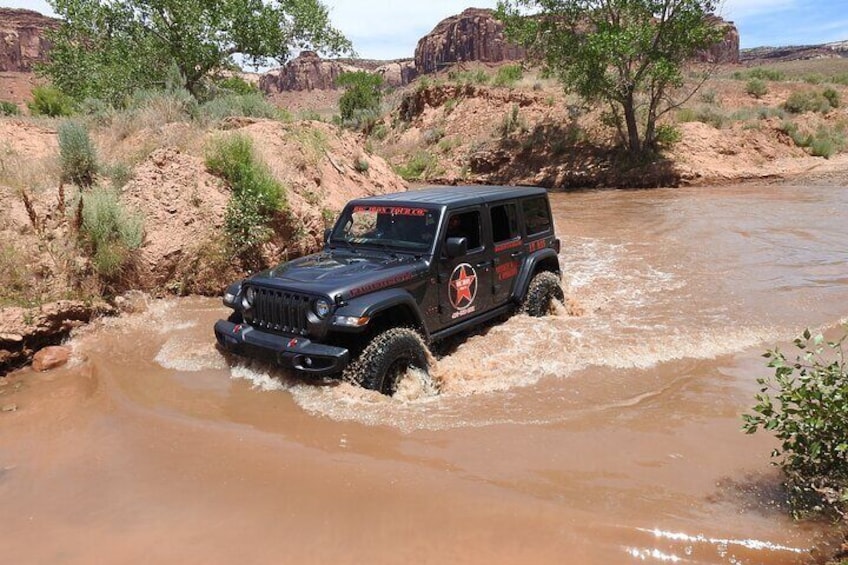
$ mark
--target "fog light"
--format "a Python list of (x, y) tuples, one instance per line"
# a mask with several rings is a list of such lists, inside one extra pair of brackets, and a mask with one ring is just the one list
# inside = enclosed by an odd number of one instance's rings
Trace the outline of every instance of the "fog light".
[(311, 367), (313, 364), (313, 360), (309, 357), (305, 357), (304, 360), (304, 362), (307, 367)]

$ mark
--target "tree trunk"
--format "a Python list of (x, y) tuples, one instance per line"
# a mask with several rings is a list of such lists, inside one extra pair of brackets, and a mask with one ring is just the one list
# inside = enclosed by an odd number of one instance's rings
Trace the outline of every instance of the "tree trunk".
[(639, 135), (635, 109), (634, 97), (632, 93), (628, 93), (625, 97), (623, 104), (628, 137), (628, 150), (633, 155), (637, 155), (641, 153), (641, 143)]

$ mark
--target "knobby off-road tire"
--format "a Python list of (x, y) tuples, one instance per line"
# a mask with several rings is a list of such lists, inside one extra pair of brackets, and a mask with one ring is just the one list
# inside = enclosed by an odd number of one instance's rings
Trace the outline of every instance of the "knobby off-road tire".
[(408, 328), (394, 328), (383, 332), (374, 337), (358, 357), (345, 371), (344, 378), (368, 389), (374, 390), (390, 396), (395, 393), (399, 379), (412, 367), (427, 372), (429, 368), (426, 346), (421, 337), (415, 330)]
[(544, 271), (535, 275), (530, 283), (521, 309), (530, 316), (535, 317), (542, 317), (550, 313), (553, 301), (558, 300), (564, 303), (564, 293), (561, 286), (559, 276), (552, 272)]

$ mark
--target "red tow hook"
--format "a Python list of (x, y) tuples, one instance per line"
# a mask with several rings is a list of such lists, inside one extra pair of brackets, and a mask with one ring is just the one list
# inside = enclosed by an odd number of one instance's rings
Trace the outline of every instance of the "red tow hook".
[(298, 339), (296, 338), (292, 338), (288, 343), (288, 348), (295, 348), (298, 344)]
[(233, 329), (233, 333), (237, 334), (241, 332), (242, 328), (242, 325), (240, 324), (236, 325), (235, 325)]

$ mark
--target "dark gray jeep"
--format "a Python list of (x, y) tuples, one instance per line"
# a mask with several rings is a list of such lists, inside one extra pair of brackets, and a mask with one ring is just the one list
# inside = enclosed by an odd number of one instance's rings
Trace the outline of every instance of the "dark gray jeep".
[(555, 236), (547, 192), (539, 187), (439, 187), (360, 199), (349, 202), (332, 230), (326, 232), (324, 251), (286, 263), (229, 286), (223, 304), (235, 310), (228, 320), (217, 321), (214, 330), (221, 348), (245, 356), (269, 358), (278, 363), (315, 376), (342, 376), (370, 389), (393, 395), (399, 378), (411, 367), (428, 370), (427, 345), (522, 308), (530, 315), (539, 317), (549, 312), (553, 300), (563, 300), (558, 257), (560, 242)]

